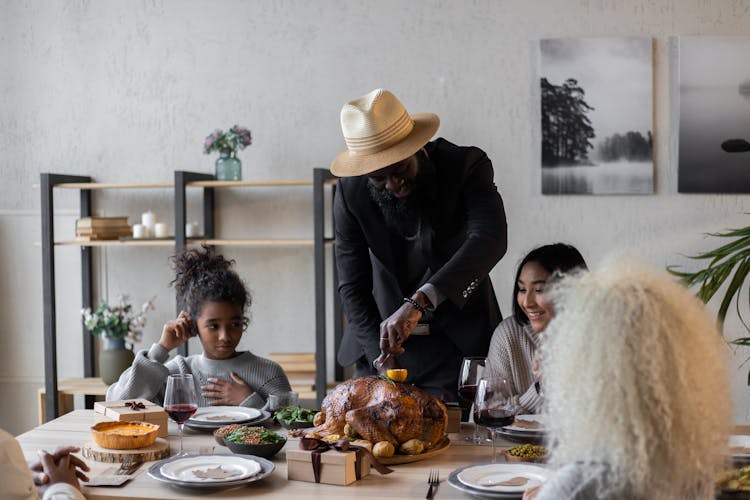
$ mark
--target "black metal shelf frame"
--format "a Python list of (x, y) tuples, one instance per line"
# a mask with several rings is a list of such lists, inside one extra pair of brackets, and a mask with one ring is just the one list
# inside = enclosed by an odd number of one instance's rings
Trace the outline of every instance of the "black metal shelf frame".
[[(42, 262), (43, 280), (45, 395), (47, 421), (59, 417), (56, 335), (54, 208), (53, 190), (57, 185), (67, 183), (92, 183), (91, 176), (82, 176), (41, 173)], [(315, 325), (316, 371), (315, 383), (318, 405), (322, 402), (327, 386), (326, 263), (326, 244), (335, 244), (334, 239), (325, 237), (325, 184), (336, 178), (326, 169), (314, 168), (313, 173), (314, 252), (315, 282)], [(185, 229), (187, 219), (187, 188), (190, 182), (216, 179), (213, 175), (186, 171), (174, 171), (174, 214), (175, 254), (187, 248)], [(93, 247), (81, 245), (82, 308), (93, 308)], [(333, 291), (332, 296), (334, 353), (338, 350), (343, 333), (342, 311), (340, 299), (337, 289), (338, 280), (334, 254), (332, 260)], [(214, 187), (203, 187), (203, 208), (204, 238), (213, 239), (215, 235)], [(95, 371), (94, 348), (94, 337), (81, 325), (84, 356), (84, 377), (93, 377)], [(80, 217), (92, 216), (92, 189), (80, 188)], [(334, 380), (343, 380), (343, 368), (335, 363)], [(93, 408), (94, 396), (86, 396), (86, 408)], [(187, 356), (188, 348), (186, 343), (179, 347), (180, 354)], [(182, 304), (176, 303), (176, 313), (182, 309)], [(335, 193), (335, 185), (331, 187), (333, 197)], [(333, 216), (331, 212), (330, 219), (333, 228)]]

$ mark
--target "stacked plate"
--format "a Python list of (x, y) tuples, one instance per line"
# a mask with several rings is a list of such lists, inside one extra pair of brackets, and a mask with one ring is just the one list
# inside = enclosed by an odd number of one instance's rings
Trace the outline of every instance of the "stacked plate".
[(750, 435), (732, 435), (729, 440), (729, 444), (732, 455), (733, 462), (745, 465), (750, 464)]
[(233, 455), (181, 455), (157, 462), (149, 468), (148, 473), (154, 479), (174, 485), (189, 488), (210, 489), (229, 488), (260, 480), (272, 473), (275, 468), (273, 463), (261, 457)]
[(250, 425), (259, 424), (271, 418), (271, 414), (268, 411), (238, 406), (211, 406), (199, 408), (196, 412), (185, 424), (192, 429), (210, 431), (217, 429), (225, 425), (234, 424), (246, 424)]
[(520, 499), (527, 489), (541, 485), (548, 477), (548, 470), (542, 466), (526, 463), (494, 463), (469, 466), (455, 470), (449, 475), (448, 482), (454, 488), (479, 498), (496, 499)]
[(506, 439), (516, 442), (525, 443), (542, 444), (546, 437), (546, 432), (542, 415), (516, 415), (515, 419), (513, 424), (499, 428), (496, 433)]

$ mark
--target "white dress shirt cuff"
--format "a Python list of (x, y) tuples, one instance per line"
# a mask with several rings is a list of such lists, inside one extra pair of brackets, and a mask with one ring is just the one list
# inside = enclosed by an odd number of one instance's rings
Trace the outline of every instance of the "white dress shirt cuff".
[(417, 290), (425, 294), (430, 302), (430, 306), (426, 308), (429, 311), (434, 311), (446, 298), (446, 296), (430, 283), (426, 283)]

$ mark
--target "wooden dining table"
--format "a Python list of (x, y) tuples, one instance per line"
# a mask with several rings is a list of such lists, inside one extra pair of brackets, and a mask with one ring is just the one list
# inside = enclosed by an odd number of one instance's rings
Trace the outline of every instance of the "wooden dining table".
[[(394, 472), (382, 476), (373, 469), (369, 475), (347, 486), (312, 483), (287, 479), (286, 450), (298, 448), (298, 439), (290, 438), (283, 449), (271, 459), (276, 469), (268, 476), (258, 481), (230, 489), (210, 490), (189, 489), (168, 484), (149, 477), (147, 470), (154, 462), (145, 463), (134, 478), (123, 485), (115, 487), (88, 487), (83, 483), (83, 492), (89, 500), (104, 499), (169, 499), (262, 497), (272, 499), (349, 498), (381, 500), (425, 498), (428, 488), (428, 477), (431, 469), (438, 469), (441, 482), (435, 495), (436, 499), (469, 498), (467, 494), (452, 487), (446, 481), (450, 473), (459, 468), (474, 464), (491, 462), (492, 446), (487, 442), (477, 445), (463, 439), (473, 433), (473, 424), (463, 423), (460, 433), (449, 434), (450, 444), (443, 452), (420, 461), (390, 466)], [(90, 428), (95, 422), (94, 410), (76, 410), (17, 436), (27, 461), (36, 459), (38, 450), (52, 451), (60, 446), (72, 445), (81, 447), (92, 440)], [(183, 446), (187, 452), (196, 454), (231, 453), (227, 448), (218, 445), (211, 433), (191, 430), (186, 427)], [(170, 420), (168, 440), (173, 454), (180, 449), (177, 425)], [(92, 477), (112, 468), (113, 464), (84, 459), (91, 468)], [(515, 444), (497, 436), (498, 447), (509, 447)], [(502, 455), (498, 452), (498, 461), (504, 461)], [(284, 429), (278, 427), (277, 432), (284, 433)]]

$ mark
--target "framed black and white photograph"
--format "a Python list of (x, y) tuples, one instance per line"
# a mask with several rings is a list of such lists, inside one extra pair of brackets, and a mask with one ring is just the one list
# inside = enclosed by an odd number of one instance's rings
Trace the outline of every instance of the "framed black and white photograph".
[(679, 116), (678, 191), (682, 193), (750, 193), (750, 37), (679, 37)]
[(541, 131), (542, 194), (653, 194), (653, 106), (652, 39), (648, 37), (598, 37), (591, 38), (540, 39)]

